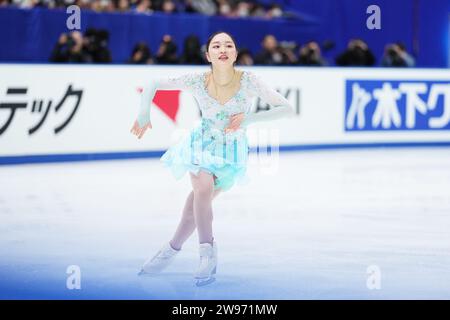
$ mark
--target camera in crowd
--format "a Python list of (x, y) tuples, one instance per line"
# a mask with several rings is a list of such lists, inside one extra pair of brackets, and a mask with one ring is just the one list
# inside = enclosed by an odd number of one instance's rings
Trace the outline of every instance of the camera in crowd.
[(54, 48), (50, 60), (54, 62), (91, 63), (108, 63), (112, 61), (110, 52), (108, 48), (109, 33), (106, 30), (90, 28), (86, 30), (84, 35), (78, 31), (73, 31), (70, 33), (62, 33), (59, 38), (58, 42)]
[(382, 65), (388, 67), (392, 66), (393, 67), (411, 67), (415, 65), (415, 61), (413, 57), (408, 53), (404, 44), (399, 42), (386, 45), (385, 49), (385, 53), (382, 61)]

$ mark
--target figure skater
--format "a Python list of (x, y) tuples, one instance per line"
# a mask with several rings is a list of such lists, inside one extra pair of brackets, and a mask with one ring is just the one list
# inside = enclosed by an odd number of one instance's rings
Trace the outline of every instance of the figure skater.
[[(148, 129), (152, 128), (150, 117), (150, 106), (157, 89), (164, 90), (180, 89), (189, 91), (195, 98), (201, 110), (201, 124), (192, 130), (188, 137), (168, 149), (160, 159), (172, 172), (178, 180), (189, 171), (192, 189), (187, 198), (179, 224), (171, 240), (164, 245), (156, 254), (144, 263), (140, 274), (154, 274), (163, 270), (181, 250), (183, 244), (197, 228), (200, 258), (200, 262), (194, 276), (197, 286), (213, 282), (217, 267), (217, 244), (213, 236), (212, 224), (213, 218), (212, 201), (219, 193), (230, 189), (236, 182), (240, 182), (246, 178), (246, 169), (249, 149), (246, 134), (246, 127), (254, 122), (271, 120), (294, 115), (294, 108), (286, 99), (252, 72), (238, 70), (234, 68), (238, 53), (234, 38), (228, 32), (216, 32), (209, 37), (206, 46), (206, 57), (211, 66), (211, 71), (200, 73), (190, 73), (177, 77), (162, 78), (145, 87), (142, 93), (139, 113), (131, 131), (135, 135), (140, 139)], [(250, 112), (252, 98), (257, 97), (272, 107), (268, 111)]]

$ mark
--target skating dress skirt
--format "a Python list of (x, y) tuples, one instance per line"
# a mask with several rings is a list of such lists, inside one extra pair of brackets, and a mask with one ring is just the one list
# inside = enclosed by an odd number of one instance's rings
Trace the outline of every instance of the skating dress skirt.
[(248, 177), (246, 173), (248, 154), (249, 149), (247, 139), (244, 130), (239, 130), (233, 133), (224, 134), (223, 130), (211, 128), (210, 119), (202, 119), (201, 125), (191, 131), (189, 135), (176, 144), (169, 148), (163, 155), (160, 160), (170, 169), (174, 176), (178, 179), (182, 178), (187, 171), (197, 174), (202, 170), (214, 175), (214, 189), (228, 190), (237, 182), (241, 184), (248, 182)]

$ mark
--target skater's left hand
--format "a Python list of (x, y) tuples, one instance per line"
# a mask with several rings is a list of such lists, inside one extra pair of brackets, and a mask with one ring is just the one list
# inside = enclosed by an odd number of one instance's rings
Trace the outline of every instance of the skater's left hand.
[(225, 129), (225, 133), (232, 132), (238, 130), (241, 124), (244, 119), (245, 114), (243, 113), (239, 113), (231, 116), (230, 119), (228, 126)]
[(147, 124), (142, 127), (140, 127), (138, 122), (136, 119), (130, 131), (132, 133), (138, 137), (138, 139), (141, 139), (147, 129), (152, 129), (152, 127), (151, 122), (148, 122)]

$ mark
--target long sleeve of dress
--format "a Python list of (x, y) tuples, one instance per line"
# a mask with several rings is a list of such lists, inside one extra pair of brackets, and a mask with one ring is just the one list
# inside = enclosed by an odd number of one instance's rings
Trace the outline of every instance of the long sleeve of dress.
[(252, 72), (249, 72), (249, 89), (252, 95), (259, 97), (264, 102), (270, 105), (271, 109), (265, 111), (253, 112), (247, 113), (242, 124), (245, 126), (252, 123), (256, 122), (273, 120), (281, 118), (288, 117), (295, 115), (295, 111), (294, 108), (288, 100), (262, 80)]
[(150, 115), (151, 103), (154, 97), (157, 90), (190, 90), (194, 80), (194, 74), (186, 74), (178, 77), (160, 78), (151, 82), (144, 87), (141, 95), (141, 99), (140, 106), (137, 118), (138, 123), (140, 127), (142, 127), (151, 121)]

